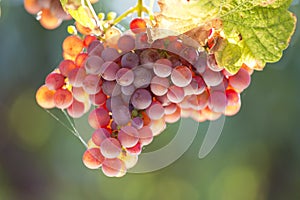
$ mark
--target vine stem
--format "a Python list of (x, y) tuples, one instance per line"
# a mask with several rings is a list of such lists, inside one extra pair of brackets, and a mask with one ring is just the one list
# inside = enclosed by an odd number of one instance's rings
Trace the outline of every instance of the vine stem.
[(87, 143), (83, 140), (83, 139), (77, 130), (75, 126), (71, 120), (69, 116), (63, 108), (62, 110), (63, 114), (64, 114), (71, 126), (74, 131), (71, 132), (81, 141), (81, 142), (87, 149), (88, 147)]
[(138, 0), (137, 7), (136, 5), (137, 9), (137, 13), (138, 17), (142, 17), (143, 8), (144, 8), (143, 4), (143, 0)]

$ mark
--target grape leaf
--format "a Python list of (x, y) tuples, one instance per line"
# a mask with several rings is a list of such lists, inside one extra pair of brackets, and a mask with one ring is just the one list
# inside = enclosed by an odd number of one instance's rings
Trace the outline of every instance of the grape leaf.
[(69, 13), (73, 18), (75, 20), (83, 26), (86, 27), (90, 28), (91, 30), (95, 30), (99, 29), (98, 25), (97, 24), (97, 20), (95, 19), (87, 5), (84, 2), (86, 1), (78, 0), (60, 0), (61, 4), (65, 11)]
[[(157, 28), (170, 29), (175, 31), (179, 34), (190, 33), (195, 29), (205, 26), (209, 26), (213, 27), (212, 23), (215, 19), (222, 21), (220, 27), (222, 35), (228, 42), (228, 46), (216, 53), (217, 63), (223, 65), (228, 70), (233, 73), (237, 72), (243, 63), (255, 69), (262, 69), (267, 62), (277, 62), (282, 56), (282, 51), (287, 48), (291, 37), (295, 29), (296, 17), (288, 10), (291, 0), (159, 0), (161, 12), (156, 15), (157, 23)], [(234, 50), (229, 50), (229, 47), (234, 47)], [(200, 45), (204, 41), (199, 41)], [(231, 55), (230, 51), (233, 51)]]

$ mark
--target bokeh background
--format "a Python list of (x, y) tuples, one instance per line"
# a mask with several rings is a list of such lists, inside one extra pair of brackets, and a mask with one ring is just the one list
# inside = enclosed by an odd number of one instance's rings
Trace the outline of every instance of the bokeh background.
[[(200, 123), (198, 134), (191, 147), (181, 158), (171, 165), (158, 171), (144, 174), (128, 174), (122, 178), (106, 178), (101, 171), (87, 170), (80, 159), (85, 148), (71, 133), (35, 103), (35, 91), (43, 82), (45, 77), (61, 61), (61, 43), (67, 35), (66, 26), (72, 22), (65, 23), (54, 31), (44, 30), (35, 19), (23, 9), (22, 0), (0, 0), (0, 143), (0, 200), (54, 199), (61, 200), (102, 199), (106, 200), (165, 199), (179, 200), (183, 199), (200, 200), (296, 200), (300, 199), (300, 76), (300, 34), (298, 28), (292, 40), (290, 47), (284, 52), (284, 56), (280, 62), (273, 64), (268, 64), (264, 71), (254, 73), (251, 86), (242, 95), (242, 108), (239, 114), (227, 119), (220, 139), (213, 151), (205, 159), (199, 159), (198, 154), (208, 123)], [(131, 5), (135, 1), (104, 0), (96, 5), (96, 11), (106, 11), (115, 10), (120, 12)], [(162, 146), (172, 139), (175, 131), (166, 131), (155, 139), (151, 148)], [(291, 8), (300, 17), (300, 7), (297, 1)]]

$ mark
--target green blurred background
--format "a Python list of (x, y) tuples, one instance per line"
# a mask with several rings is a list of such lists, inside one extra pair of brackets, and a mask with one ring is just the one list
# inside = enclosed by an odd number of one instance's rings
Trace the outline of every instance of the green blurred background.
[[(300, 199), (300, 92), (299, 88), (300, 84), (300, 35), (298, 29), (291, 42), (291, 46), (284, 52), (284, 56), (280, 62), (268, 65), (263, 72), (256, 72), (252, 77), (252, 84), (242, 95), (242, 108), (239, 114), (233, 117), (227, 118), (220, 140), (209, 156), (203, 159), (198, 159), (198, 152), (204, 136), (208, 123), (200, 124), (199, 132), (191, 147), (181, 158), (171, 165), (159, 171), (143, 174), (128, 174), (122, 178), (107, 178), (99, 171), (89, 170), (83, 166), (81, 159), (84, 148), (76, 138), (35, 103), (35, 91), (43, 82), (45, 77), (61, 61), (61, 43), (67, 34), (66, 25), (72, 22), (65, 23), (53, 32), (43, 29), (35, 19), (23, 9), (22, 0), (0, 0), (1, 11), (0, 28), (0, 127), (1, 134), (0, 143), (0, 200), (31, 199), (49, 199), (66, 200), (97, 199), (112, 200), (116, 199), (133, 200), (137, 199), (206, 200), (295, 200)], [(134, 1), (123, 2), (120, 8), (120, 1), (114, 0), (108, 1), (104, 0), (97, 5), (97, 11), (121, 10), (129, 6)], [(156, 138), (151, 148), (165, 144), (172, 139), (174, 132), (167, 131)], [(300, 16), (300, 7), (297, 3), (290, 9)]]

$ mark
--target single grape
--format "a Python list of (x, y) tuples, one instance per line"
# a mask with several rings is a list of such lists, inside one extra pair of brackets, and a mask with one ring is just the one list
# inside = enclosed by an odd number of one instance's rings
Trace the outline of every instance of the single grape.
[(227, 98), (225, 93), (220, 91), (215, 91), (211, 92), (208, 106), (209, 106), (210, 109), (215, 112), (220, 113), (224, 112), (227, 105)]
[(156, 101), (157, 102), (153, 102), (146, 110), (146, 112), (150, 119), (155, 120), (157, 120), (163, 117), (164, 115), (164, 108), (160, 102)]
[(151, 81), (150, 86), (152, 93), (158, 96), (160, 96), (165, 95), (168, 91), (169, 85), (170, 87), (169, 79), (167, 78), (163, 78), (156, 76), (155, 75)]
[(89, 47), (89, 46), (92, 42), (97, 41), (97, 37), (93, 35), (86, 35), (84, 38), (83, 42), (85, 47)]
[(109, 124), (110, 120), (110, 117), (108, 111), (104, 108), (100, 107), (90, 112), (88, 119), (88, 121), (91, 127), (95, 129), (99, 129), (100, 128), (105, 127)]
[(105, 159), (101, 153), (99, 148), (91, 148), (86, 150), (83, 155), (82, 160), (85, 166), (90, 169), (96, 169), (100, 168), (104, 160)]
[(162, 58), (164, 59), (158, 59), (153, 66), (153, 70), (156, 75), (160, 77), (167, 77), (171, 75), (172, 69), (172, 62), (170, 60), (166, 59)]
[(181, 109), (178, 105), (177, 108), (175, 112), (171, 114), (168, 114), (164, 115), (164, 119), (166, 123), (171, 123), (169, 124), (173, 123), (178, 122), (176, 121), (180, 120), (181, 114)]
[(115, 158), (111, 159), (105, 159), (102, 165), (102, 170), (105, 175), (109, 177), (121, 177), (125, 175), (126, 173), (126, 167), (125, 163), (118, 158)]
[(98, 40), (95, 40), (91, 42), (87, 48), (87, 52), (89, 56), (96, 56), (100, 57), (104, 49), (104, 47), (102, 43)]
[(80, 53), (76, 56), (75, 61), (76, 66), (80, 67), (84, 67), (87, 57), (88, 59), (88, 54), (86, 53)]
[(127, 52), (129, 53), (124, 54), (121, 59), (121, 66), (124, 67), (133, 69), (134, 68), (138, 66), (139, 64), (139, 59), (138, 55), (132, 52)]
[(181, 51), (185, 48), (182, 42), (178, 40), (173, 40), (175, 41), (171, 41), (168, 46), (167, 49), (169, 51), (175, 54), (180, 54)]
[(133, 155), (126, 152), (122, 152), (118, 158), (124, 162), (127, 169), (129, 169), (135, 166), (138, 160), (138, 156), (137, 155)]
[(67, 77), (68, 77), (70, 72), (74, 69), (77, 68), (77, 67), (73, 61), (71, 60), (64, 60), (60, 62), (59, 67), (58, 67), (62, 75), (63, 75)]
[(226, 96), (228, 101), (228, 105), (231, 106), (238, 104), (240, 101), (240, 95), (239, 93), (232, 89), (228, 89), (227, 91), (226, 89)]
[(145, 89), (137, 89), (134, 93), (131, 98), (131, 102), (135, 108), (141, 110), (145, 109), (151, 105), (152, 101), (152, 97), (149, 91)]
[(85, 64), (85, 68), (87, 73), (90, 74), (98, 75), (100, 73), (101, 67), (104, 63), (104, 61), (101, 57), (97, 56), (89, 56), (86, 61)]
[(70, 84), (75, 87), (81, 87), (83, 86), (83, 82), (86, 76), (86, 74), (85, 69), (80, 67), (81, 68), (76, 68), (71, 71), (70, 72), (68, 77), (69, 83)]
[(105, 128), (98, 128), (100, 129), (96, 129), (93, 133), (92, 136), (92, 140), (95, 145), (100, 146), (102, 142), (106, 139), (110, 137), (110, 135), (111, 135), (109, 130)]
[(92, 74), (88, 75), (84, 78), (83, 83), (83, 89), (89, 94), (95, 94), (99, 92), (101, 88), (100, 86), (102, 83), (102, 81), (99, 76), (95, 75), (90, 75)]
[(149, 127), (151, 130), (153, 134), (153, 136), (156, 136), (163, 132), (166, 128), (166, 123), (164, 118), (163, 118), (156, 120), (152, 120), (150, 123)]
[(106, 48), (102, 51), (101, 56), (102, 57), (104, 61), (114, 61), (120, 57), (120, 55), (116, 49), (115, 48), (111, 48), (110, 47)]
[(72, 87), (72, 92), (74, 99), (75, 99), (81, 102), (85, 102), (89, 100), (89, 93), (88, 95), (82, 87)]
[(129, 154), (134, 155), (139, 155), (142, 151), (142, 146), (140, 142), (138, 142), (135, 146), (128, 148), (126, 148), (126, 150)]
[(238, 71), (238, 73), (230, 77), (229, 78), (229, 83), (232, 87), (240, 92), (241, 92), (249, 86), (251, 81), (251, 77), (246, 69), (242, 68)]
[(120, 37), (118, 41), (118, 48), (123, 52), (128, 52), (132, 50), (134, 50), (135, 46), (135, 40), (133, 36), (129, 35), (124, 35)]
[(36, 100), (39, 106), (46, 109), (50, 109), (55, 107), (54, 98), (55, 90), (49, 90), (49, 88), (45, 85), (43, 85), (37, 90), (36, 95)]
[(131, 126), (123, 126), (120, 130), (118, 134), (118, 138), (120, 142), (125, 148), (129, 148), (135, 146), (138, 142), (139, 138), (137, 129)]
[(160, 57), (160, 56), (157, 50), (151, 49), (145, 49), (147, 50), (143, 50), (140, 55), (140, 61), (143, 66), (149, 69), (153, 69), (152, 68), (154, 64)]
[(67, 108), (67, 110), (68, 114), (73, 118), (78, 118), (82, 117), (85, 112), (85, 107), (84, 103), (78, 101), (74, 99), (73, 100), (72, 104)]
[(100, 90), (101, 91), (96, 94), (93, 94), (89, 95), (89, 98), (92, 104), (98, 106), (102, 106), (106, 103), (107, 97), (104, 93)]
[(136, 117), (132, 119), (131, 122), (131, 126), (132, 126), (137, 129), (141, 129), (144, 125), (143, 120), (141, 117)]
[(205, 72), (207, 64), (207, 54), (205, 52), (201, 52), (200, 51), (199, 56), (197, 60), (193, 66), (199, 74), (203, 74)]
[(173, 69), (171, 75), (171, 79), (174, 84), (175, 85), (179, 87), (185, 87), (191, 83), (192, 79), (192, 73), (190, 69), (188, 67), (184, 66), (177, 66), (177, 67)]
[(224, 114), (227, 116), (231, 116), (236, 115), (239, 111), (241, 107), (241, 101), (240, 101), (234, 105), (228, 105), (225, 110)]
[(105, 158), (115, 158), (119, 156), (122, 150), (121, 148), (122, 148), (120, 143), (117, 139), (113, 138), (105, 138), (100, 145), (100, 150), (102, 154)]
[(107, 95), (108, 96), (117, 96), (121, 94), (121, 86), (119, 85), (114, 81), (104, 81), (102, 85), (102, 87), (103, 93)]
[(195, 48), (191, 47), (187, 47), (185, 48), (180, 52), (180, 56), (182, 57), (191, 64), (193, 64), (198, 60), (199, 54), (197, 50)]
[(164, 106), (169, 106), (167, 105), (171, 104), (171, 102), (168, 98), (168, 95), (166, 94), (162, 96), (157, 96), (155, 97), (157, 101), (158, 101)]
[(136, 89), (134, 85), (132, 84), (128, 86), (121, 86), (121, 92), (126, 95), (132, 95)]
[(119, 85), (124, 86), (128, 86), (133, 83), (134, 79), (134, 74), (132, 70), (127, 68), (121, 68), (117, 71), (116, 76), (116, 80)]
[(45, 81), (45, 85), (51, 90), (56, 90), (62, 87), (64, 84), (65, 77), (61, 74), (57, 73), (51, 73), (46, 77)]
[(180, 103), (184, 98), (184, 92), (183, 88), (179, 87), (175, 85), (171, 85), (173, 86), (170, 86), (168, 91), (167, 96), (170, 101), (170, 102), (175, 103)]
[(73, 35), (66, 37), (64, 41), (63, 42), (62, 47), (64, 52), (72, 56), (77, 56), (82, 50), (84, 46), (82, 39), (80, 37)]
[(53, 97), (54, 97), (54, 102), (56, 107), (61, 109), (65, 109), (69, 107), (72, 103), (73, 102), (73, 98), (72, 94), (69, 90), (65, 89), (58, 89), (55, 93)]
[(27, 12), (34, 15), (35, 14), (37, 14), (42, 8), (39, 4), (39, 0), (24, 0), (24, 7)]
[(38, 13), (39, 17), (38, 16), (40, 24), (45, 28), (51, 30), (57, 28), (62, 23), (62, 19), (61, 19), (56, 16), (47, 8), (44, 8)]
[(139, 134), (139, 141), (142, 145), (143, 146), (150, 144), (153, 140), (153, 135), (152, 131), (149, 126), (146, 126), (142, 127), (142, 128), (138, 130)]
[(114, 62), (108, 61), (106, 62), (102, 65), (100, 69), (100, 73), (103, 79), (108, 81), (112, 81), (116, 79), (116, 74), (117, 72), (120, 68), (118, 64)]
[(141, 67), (138, 67), (133, 70), (135, 78), (133, 83), (136, 88), (147, 88), (149, 86), (152, 79), (153, 75), (152, 71), (149, 70), (145, 68)]
[(216, 86), (220, 84), (223, 80), (224, 75), (222, 73), (213, 71), (208, 68), (207, 68), (205, 72), (202, 75), (203, 78), (205, 82), (208, 86)]
[(119, 126), (126, 125), (127, 125), (131, 119), (131, 114), (130, 114), (128, 106), (124, 105), (122, 102), (120, 103), (119, 104), (117, 100), (116, 103), (113, 97), (111, 104), (112, 102), (112, 117), (116, 124), (121, 125)]
[(132, 32), (136, 34), (141, 33), (146, 31), (147, 26), (145, 20), (141, 18), (136, 18), (131, 21), (129, 26)]
[(112, 27), (105, 32), (105, 42), (106, 46), (113, 48), (117, 48), (118, 47), (117, 42), (118, 44), (118, 39), (121, 37), (122, 33), (117, 27), (114, 26)]
[(169, 104), (169, 105), (164, 107), (164, 110), (165, 114), (169, 115), (170, 114), (174, 113), (177, 109), (177, 104), (173, 103)]

